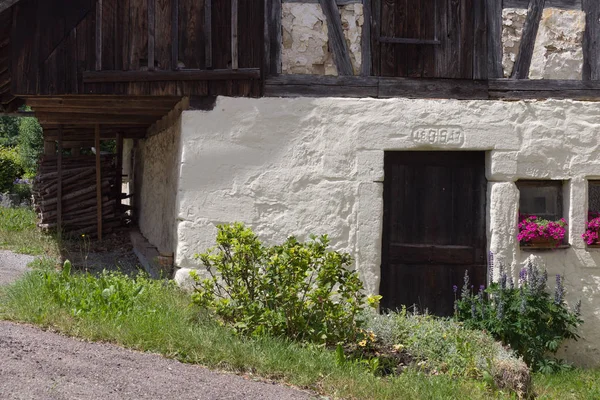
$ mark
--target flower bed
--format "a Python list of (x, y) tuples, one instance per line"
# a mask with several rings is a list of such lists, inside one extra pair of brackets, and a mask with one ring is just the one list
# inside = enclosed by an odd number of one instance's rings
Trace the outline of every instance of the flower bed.
[(518, 225), (519, 233), (517, 238), (521, 244), (520, 245), (541, 248), (556, 248), (563, 242), (566, 232), (567, 222), (563, 217), (558, 221), (550, 221), (533, 216), (526, 216), (520, 220)]

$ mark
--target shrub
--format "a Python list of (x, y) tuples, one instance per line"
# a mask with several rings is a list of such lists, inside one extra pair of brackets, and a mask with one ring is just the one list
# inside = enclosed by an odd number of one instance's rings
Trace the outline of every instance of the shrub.
[(14, 181), (24, 173), (19, 163), (18, 155), (15, 149), (12, 149), (0, 147), (0, 192), (6, 192), (12, 189)]
[(44, 145), (43, 132), (41, 127), (36, 118), (21, 118), (19, 125), (19, 129), (18, 146), (20, 158), (20, 162), (24, 169), (27, 176), (32, 177), (36, 175), (38, 159), (43, 152)]
[(240, 333), (248, 335), (261, 335), (284, 336), (297, 341), (324, 344), (333, 344), (355, 340), (362, 322), (358, 317), (368, 302), (362, 292), (364, 287), (357, 274), (347, 269), (352, 261), (350, 255), (327, 250), (329, 243), (327, 236), (313, 237), (306, 243), (302, 243), (291, 237), (281, 245), (270, 247), (263, 245), (253, 231), (242, 224), (218, 225), (217, 246), (202, 254), (196, 256), (206, 268), (210, 277), (203, 279), (196, 273), (191, 273), (195, 283), (194, 302), (213, 310), (224, 321), (230, 324)]
[(477, 294), (472, 292), (469, 281), (469, 276), (465, 272), (465, 281), (460, 298), (455, 302), (456, 317), (468, 327), (476, 329), (485, 330), (504, 343), (511, 346), (533, 369), (545, 372), (562, 368), (564, 366), (561, 362), (547, 358), (547, 354), (555, 354), (565, 339), (578, 339), (576, 329), (583, 322), (580, 318), (580, 301), (571, 311), (564, 301), (565, 292), (562, 277), (557, 274), (555, 294), (551, 296), (547, 290), (547, 271), (541, 272), (533, 262), (529, 261), (526, 267), (520, 273), (519, 285), (515, 286), (510, 277), (500, 268), (500, 283), (492, 283), (486, 290), (482, 285)]
[[(394, 312), (384, 315), (370, 313), (366, 319), (366, 328), (374, 333), (381, 349), (393, 348), (396, 354), (402, 353), (411, 355), (403, 359), (413, 359), (413, 363), (402, 368), (413, 368), (426, 371), (433, 375), (444, 374), (454, 377), (463, 377), (491, 380), (491, 384), (501, 389), (507, 387), (523, 397), (531, 391), (531, 377), (527, 365), (510, 351), (506, 349), (489, 334), (476, 330), (467, 329), (463, 324), (448, 318), (439, 318), (434, 316), (408, 313), (405, 307), (399, 312)], [(379, 350), (379, 358), (384, 353)]]

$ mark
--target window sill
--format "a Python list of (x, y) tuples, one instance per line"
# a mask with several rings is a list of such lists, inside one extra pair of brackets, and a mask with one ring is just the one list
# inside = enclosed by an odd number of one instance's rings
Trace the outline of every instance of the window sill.
[(600, 249), (600, 244), (593, 244), (589, 245), (586, 245), (587, 248), (594, 249)]
[[(552, 247), (534, 246), (535, 245), (529, 246), (520, 246), (521, 251), (550, 251), (566, 249), (570, 248), (572, 246), (569, 244), (565, 244), (554, 247)], [(596, 245), (599, 247), (600, 249), (600, 245)]]

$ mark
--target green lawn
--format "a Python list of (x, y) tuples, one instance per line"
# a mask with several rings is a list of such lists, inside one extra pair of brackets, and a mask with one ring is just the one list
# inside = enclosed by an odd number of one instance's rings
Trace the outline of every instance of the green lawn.
[(18, 253), (39, 256), (57, 257), (59, 254), (59, 246), (56, 240), (52, 235), (48, 235), (41, 232), (36, 228), (36, 215), (33, 210), (24, 208), (4, 208), (0, 207), (0, 249), (13, 251)]

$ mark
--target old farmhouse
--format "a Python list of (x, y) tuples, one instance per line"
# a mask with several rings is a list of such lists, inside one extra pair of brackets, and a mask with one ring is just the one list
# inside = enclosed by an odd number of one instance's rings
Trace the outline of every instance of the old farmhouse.
[[(126, 215), (135, 220), (146, 239), (163, 255), (173, 254), (177, 280), (184, 285), (197, 264), (193, 255), (213, 245), (217, 224), (242, 220), (269, 242), (281, 242), (287, 235), (329, 234), (336, 249), (350, 252), (369, 292), (382, 294), (385, 308), (415, 304), (436, 314), (452, 314), (452, 285), (460, 285), (467, 269), (477, 287), (488, 279), (488, 252), (518, 279), (520, 269), (533, 257), (552, 274), (565, 274), (570, 302), (583, 299), (582, 339), (564, 349), (570, 360), (582, 365), (600, 365), (600, 247), (582, 239), (590, 215), (600, 211), (600, 1), (589, 0), (0, 0), (0, 112), (15, 114), (21, 105), (30, 106), (43, 126), (46, 148), (41, 163), (45, 184), (40, 187), (42, 225), (103, 236)], [(524, 245), (517, 240), (519, 213), (568, 222), (566, 237), (555, 245)], [(117, 160), (81, 152), (106, 140), (117, 140)], [(85, 188), (75, 183), (88, 179)]]

